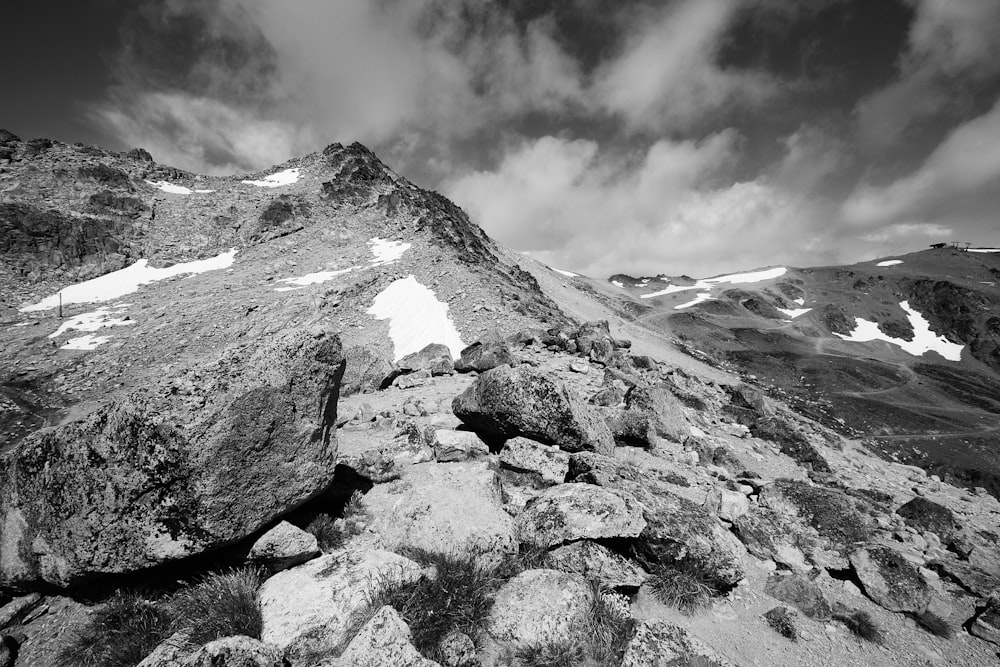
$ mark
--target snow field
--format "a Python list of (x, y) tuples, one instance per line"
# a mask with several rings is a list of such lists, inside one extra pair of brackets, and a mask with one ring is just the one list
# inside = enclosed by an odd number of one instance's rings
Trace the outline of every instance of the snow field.
[(888, 267), (898, 265), (904, 262), (901, 260), (886, 260), (877, 263), (876, 266), (879, 267)]
[(230, 267), (233, 263), (237, 250), (233, 248), (227, 252), (207, 259), (179, 263), (165, 268), (157, 268), (149, 267), (146, 259), (142, 259), (123, 269), (86, 281), (69, 286), (35, 304), (21, 308), (18, 312), (32, 312), (52, 309), (59, 306), (61, 293), (63, 304), (82, 303), (92, 303), (112, 300), (137, 291), (140, 286), (184, 274), (197, 274)]
[(367, 313), (380, 320), (388, 319), (391, 338), (394, 346), (394, 362), (433, 343), (445, 344), (456, 359), (465, 345), (448, 313), (449, 306), (437, 299), (435, 292), (418, 282), (411, 274), (407, 278), (394, 281), (377, 295)]
[(110, 337), (106, 336), (96, 336), (92, 334), (88, 334), (83, 336), (71, 339), (59, 348), (65, 350), (76, 350), (89, 351), (94, 349), (100, 345), (110, 341)]
[(695, 299), (678, 305), (674, 306), (674, 310), (685, 309), (707, 301), (714, 300), (710, 292), (703, 292), (696, 295)]
[(879, 329), (877, 323), (868, 321), (862, 318), (855, 318), (856, 324), (855, 330), (848, 335), (834, 334), (847, 342), (860, 342), (883, 341), (897, 346), (913, 356), (920, 356), (930, 351), (936, 352), (949, 361), (960, 361), (963, 345), (953, 343), (931, 331), (929, 322), (918, 312), (911, 308), (906, 300), (899, 305), (907, 314), (910, 323), (914, 331), (914, 337), (912, 341), (895, 338), (887, 335)]
[(787, 309), (781, 308), (777, 308), (777, 310), (781, 312), (787, 316), (791, 319), (794, 319), (811, 311), (812, 308)]
[[(698, 280), (694, 285), (684, 286), (671, 285), (662, 290), (647, 294), (640, 295), (641, 298), (652, 298), (682, 291), (697, 289), (709, 289), (724, 284), (743, 284), (759, 282), (776, 278), (783, 275), (788, 271), (784, 266), (759, 271), (728, 275)], [(692, 304), (685, 304), (684, 307), (700, 302), (697, 298)], [(708, 299), (700, 299), (703, 301)]]
[(115, 316), (123, 315), (127, 304), (114, 306), (114, 308), (101, 308), (94, 311), (79, 314), (64, 321), (58, 329), (47, 337), (56, 338), (65, 333), (72, 331), (94, 332), (105, 327), (134, 325), (136, 321)]
[(184, 186), (173, 184), (166, 181), (159, 181), (155, 182), (146, 180), (146, 183), (166, 193), (188, 195), (196, 193), (201, 194), (215, 192), (215, 190), (207, 189), (199, 189), (193, 190)]
[(291, 168), (267, 176), (260, 180), (244, 180), (240, 183), (263, 187), (273, 188), (290, 185), (296, 183), (300, 178), (300, 168)]
[(580, 275), (575, 273), (568, 271), (552, 267), (553, 271), (567, 277), (577, 277)]
[(392, 241), (379, 238), (373, 238), (367, 242), (371, 251), (375, 258), (370, 265), (375, 266), (380, 266), (394, 262), (401, 258), (406, 251), (412, 247), (410, 243), (399, 241)]

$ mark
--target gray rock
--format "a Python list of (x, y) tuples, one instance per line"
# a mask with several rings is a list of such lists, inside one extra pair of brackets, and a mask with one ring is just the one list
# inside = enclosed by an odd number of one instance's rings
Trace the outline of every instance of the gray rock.
[(462, 394), (454, 399), (452, 406), (455, 414), (470, 427), (478, 432), (488, 441), (502, 441), (519, 436), (558, 446), (567, 451), (591, 450), (606, 453), (614, 449), (614, 440), (606, 424), (577, 396), (542, 372), (529, 367), (521, 366), (517, 368), (499, 367), (484, 373)]
[(866, 595), (888, 611), (921, 613), (926, 609), (933, 595), (933, 591), (914, 566), (895, 550), (882, 546), (873, 546), (851, 553), (850, 562), (862, 584)]
[(410, 629), (396, 611), (391, 606), (382, 606), (351, 641), (339, 659), (342, 664), (354, 667), (439, 667), (437, 663), (423, 657), (412, 645)]
[(896, 510), (896, 514), (904, 518), (908, 525), (920, 531), (929, 531), (937, 535), (946, 544), (960, 531), (960, 525), (952, 511), (939, 504), (921, 497), (915, 497)]
[(773, 576), (765, 583), (765, 592), (772, 597), (793, 606), (806, 616), (818, 621), (824, 621), (830, 619), (832, 614), (832, 606), (820, 587), (808, 576), (801, 574), (780, 576)]
[(647, 525), (643, 517), (644, 508), (628, 494), (588, 484), (574, 483), (554, 486), (532, 500), (516, 519), (517, 531), (522, 542), (548, 548), (579, 539), (595, 539), (639, 536)]
[(688, 665), (702, 667), (736, 667), (733, 663), (679, 626), (673, 624), (661, 619), (646, 619), (638, 622), (634, 635), (627, 645), (620, 667), (656, 667), (672, 665)]
[(333, 477), (337, 450), (334, 428), (339, 382), (344, 366), (339, 338), (324, 330), (293, 330), (264, 342), (251, 353), (236, 346), (196, 373), (206, 379), (189, 396), (170, 392), (171, 381), (102, 406), (84, 417), (34, 433), (0, 460), (0, 549), (0, 584), (24, 587), (44, 582), (63, 587), (101, 574), (130, 572), (213, 549), (253, 533), (268, 522), (327, 488)]
[(262, 641), (294, 653), (296, 641), (308, 641), (311, 652), (324, 649), (331, 651), (341, 643), (351, 617), (367, 605), (372, 596), (389, 586), (417, 581), (422, 573), (420, 566), (408, 559), (388, 551), (347, 548), (331, 553), (275, 575), (265, 581), (260, 589), (260, 596), (263, 621)]
[(264, 564), (277, 569), (284, 569), (300, 564), (320, 555), (320, 550), (315, 536), (283, 520), (259, 538), (253, 545), (248, 555), (248, 560)]
[(657, 438), (664, 438), (673, 442), (682, 443), (690, 434), (690, 426), (683, 414), (681, 403), (664, 384), (651, 387), (637, 386), (630, 389), (625, 397), (625, 409), (619, 412), (609, 422), (616, 441), (623, 444), (645, 447), (655, 446)]
[(180, 631), (175, 633), (162, 642), (145, 658), (135, 667), (176, 667), (182, 663), (185, 658), (193, 653), (199, 647), (191, 642), (188, 631)]
[(551, 484), (559, 484), (564, 482), (568, 471), (569, 459), (569, 454), (554, 446), (544, 444), (526, 438), (518, 437), (506, 441), (500, 455), (500, 462), (501, 466), (515, 471), (535, 473), (544, 482)]
[(740, 492), (726, 489), (714, 488), (706, 495), (705, 506), (722, 518), (733, 523), (750, 510), (750, 502), (746, 495)]
[(213, 641), (199, 648), (183, 660), (182, 667), (284, 667), (285, 663), (282, 652), (279, 648), (265, 644), (259, 640), (244, 636), (233, 636)]
[(546, 567), (596, 580), (607, 588), (639, 588), (649, 576), (639, 565), (599, 544), (588, 540), (582, 540), (552, 550), (545, 555), (543, 562)]
[(507, 345), (499, 341), (485, 342), (479, 341), (461, 350), (460, 357), (454, 365), (456, 371), (462, 373), (474, 371), (481, 373), (503, 365), (515, 366), (517, 362)]
[(609, 346), (613, 347), (609, 324), (607, 320), (599, 320), (584, 323), (573, 333), (572, 337), (576, 342), (578, 353), (584, 356), (589, 355), (596, 341), (604, 341), (609, 343)]
[(1000, 595), (994, 594), (989, 597), (983, 610), (977, 615), (970, 628), (970, 633), (980, 638), (1000, 646)]
[(458, 631), (452, 631), (442, 640), (439, 646), (439, 651), (441, 655), (441, 663), (443, 667), (475, 667), (479, 664), (476, 654), (476, 648), (474, 642), (468, 635)]
[(489, 453), (489, 449), (485, 442), (475, 433), (470, 431), (461, 431), (449, 429), (436, 429), (433, 434), (433, 446), (435, 458), (438, 462), (456, 462), (487, 457)]
[(369, 346), (358, 345), (346, 348), (344, 352), (345, 362), (345, 370), (341, 388), (341, 396), (345, 397), (358, 393), (369, 393), (379, 390), (391, 382), (393, 378), (399, 371), (386, 355)]
[(411, 373), (423, 370), (428, 370), (434, 375), (441, 375), (452, 374), (455, 370), (452, 356), (448, 347), (439, 343), (431, 343), (419, 351), (409, 354), (398, 361), (397, 366), (403, 373)]
[(518, 645), (538, 645), (563, 643), (576, 637), (587, 620), (594, 601), (592, 589), (582, 577), (552, 570), (537, 569), (523, 572), (509, 581), (497, 592), (487, 625), (487, 631), (496, 641)]
[(368, 529), (380, 536), (387, 549), (409, 547), (448, 553), (488, 553), (497, 555), (515, 550), (514, 521), (504, 510), (500, 482), (495, 472), (484, 462), (454, 463), (416, 465), (406, 470), (400, 479), (374, 487), (365, 497), (365, 504), (375, 518)]
[(19, 623), (43, 602), (43, 597), (37, 593), (33, 593), (15, 598), (0, 608), (0, 630)]
[(569, 364), (569, 369), (574, 372), (582, 374), (587, 374), (590, 370), (590, 366), (585, 360), (577, 359), (572, 359)]

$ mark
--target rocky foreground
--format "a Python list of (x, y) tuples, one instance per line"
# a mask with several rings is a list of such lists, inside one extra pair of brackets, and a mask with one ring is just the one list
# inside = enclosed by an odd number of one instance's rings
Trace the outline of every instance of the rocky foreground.
[[(177, 473), (191, 493), (212, 491), (221, 511), (178, 526), (193, 550), (237, 533), (262, 496), (277, 498), (293, 493), (313, 465), (328, 468), (336, 446), (336, 474), (324, 497), (347, 498), (325, 531), (317, 529), (317, 511), (295, 513), (259, 532), (229, 559), (264, 568), (258, 595), (262, 622), (258, 636), (221, 638), (200, 646), (179, 629), (141, 661), (141, 665), (469, 665), (614, 664), (619, 665), (988, 664), (997, 652), (1000, 574), (996, 530), (1000, 507), (992, 496), (950, 488), (916, 468), (882, 462), (744, 385), (719, 385), (630, 352), (628, 341), (616, 340), (603, 322), (572, 329), (526, 332), (469, 346), (458, 363), (433, 346), (390, 367), (353, 374), (351, 389), (335, 406), (325, 378), (340, 381), (345, 368), (338, 343), (319, 332), (283, 340), (233, 366), (231, 380), (219, 380), (233, 395), (263, 355), (288, 361), (231, 404), (221, 398), (215, 423), (206, 427), (202, 452), (220, 469), (245, 467), (222, 480)], [(124, 454), (113, 445), (143, 428), (138, 408), (123, 407), (45, 441), (60, 452), (40, 475), (15, 475), (25, 536), (51, 544), (47, 557), (28, 562), (3, 551), (7, 583), (65, 585), (113, 560), (121, 571), (146, 566), (152, 544), (106, 538), (99, 524), (135, 537), (135, 522), (164, 522), (152, 508), (114, 507), (115, 517), (95, 515), (98, 475), (118, 474), (109, 465), (171, 465), (172, 433), (147, 431), (143, 451)], [(473, 626), (459, 624), (435, 646), (416, 646), (397, 592), (448, 575), (448, 558), (469, 557), (484, 571), (496, 572), (486, 610)], [(20, 644), (17, 665), (47, 665), (94, 610), (45, 588), (7, 603), (0, 611), (9, 645)], [(256, 455), (239, 447), (280, 424), (294, 449), (264, 448)], [(697, 582), (698, 605), (671, 595), (679, 573)], [(595, 615), (613, 630), (610, 641), (594, 644)], [(98, 451), (106, 457), (100, 473), (77, 463)], [(36, 454), (22, 451), (17, 465), (27, 466)], [(144, 583), (166, 583), (154, 569)], [(135, 461), (161, 451), (163, 459)], [(282, 459), (298, 463), (283, 473)], [(53, 493), (74, 494), (55, 503)]]
[[(247, 178), (199, 176), (156, 164), (144, 150), (121, 153), (0, 133), (0, 640), (0, 667), (131, 666), (542, 665), (846, 665), (989, 664), (1000, 643), (1000, 503), (982, 489), (960, 490), (914, 467), (886, 462), (738, 378), (684, 356), (663, 333), (620, 318), (620, 303), (497, 245), (448, 200), (404, 181), (361, 145), (335, 146)], [(108, 299), (50, 302), (76, 283), (139, 266), (150, 281)], [(420, 286), (433, 307), (392, 320), (373, 313), (374, 303), (400, 284)], [(454, 350), (422, 330), (433, 311), (454, 327)], [(215, 269), (172, 273), (179, 264), (201, 260)]]

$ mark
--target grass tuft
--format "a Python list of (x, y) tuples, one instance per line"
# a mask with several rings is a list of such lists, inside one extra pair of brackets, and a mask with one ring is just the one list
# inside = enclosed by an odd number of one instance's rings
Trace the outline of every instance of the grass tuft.
[(136, 592), (117, 592), (104, 603), (93, 610), (86, 625), (79, 630), (69, 634), (57, 650), (56, 665), (60, 667), (134, 667), (176, 631), (185, 630), (191, 643), (201, 644), (223, 637), (241, 634), (259, 639), (263, 625), (258, 594), (260, 583), (258, 571), (251, 569), (241, 569), (228, 572), (210, 574), (166, 599), (154, 600)]
[(946, 620), (931, 612), (923, 612), (925, 613), (915, 615), (914, 618), (919, 626), (928, 632), (936, 636), (948, 639), (952, 638), (953, 634), (953, 630)]
[(711, 607), (712, 598), (720, 593), (710, 576), (694, 561), (678, 561), (670, 564), (660, 565), (647, 581), (650, 591), (660, 602), (675, 607), (685, 614), (691, 615)]
[(236, 635), (243, 635), (259, 639), (263, 628), (263, 621), (259, 601), (260, 573), (254, 568), (243, 568), (227, 572), (210, 574), (191, 586), (183, 589), (173, 596), (169, 603), (173, 618), (174, 630), (187, 630), (193, 642), (201, 644), (221, 638)]
[(370, 517), (364, 504), (363, 495), (360, 491), (354, 491), (344, 506), (339, 518), (323, 513), (317, 515), (306, 525), (305, 530), (315, 536), (319, 547), (326, 553), (342, 548), (351, 538), (363, 532)]
[(794, 642), (798, 640), (799, 634), (796, 626), (794, 613), (785, 607), (776, 607), (765, 613), (764, 617), (769, 626), (779, 634)]
[(507, 578), (498, 575), (502, 568), (489, 565), (472, 554), (455, 555), (416, 550), (412, 550), (404, 554), (426, 568), (433, 568), (434, 577), (425, 576), (415, 582), (392, 586), (376, 591), (365, 608), (351, 619), (341, 648), (346, 648), (350, 641), (383, 605), (393, 606), (410, 628), (414, 646), (427, 658), (438, 661), (442, 659), (440, 643), (452, 631), (463, 632), (475, 641), (481, 635), (493, 603), (492, 595)]
[(883, 644), (883, 639), (882, 632), (869, 613), (861, 610), (851, 610), (845, 613), (833, 613), (833, 619), (842, 623), (858, 638), (876, 644)]
[(132, 667), (141, 661), (171, 634), (171, 619), (162, 606), (135, 592), (124, 592), (118, 591), (107, 602), (94, 610), (83, 628), (71, 633), (57, 651), (55, 662), (59, 667)]
[(582, 643), (574, 641), (554, 642), (534, 645), (519, 646), (514, 652), (514, 664), (518, 667), (577, 667), (586, 661), (586, 652)]

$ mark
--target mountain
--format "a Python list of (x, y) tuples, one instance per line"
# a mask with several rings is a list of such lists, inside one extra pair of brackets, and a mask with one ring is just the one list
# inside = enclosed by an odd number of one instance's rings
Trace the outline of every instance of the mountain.
[[(992, 253), (919, 253), (877, 265), (808, 269), (774, 268), (708, 279), (667, 276), (596, 280), (545, 266), (495, 243), (449, 200), (405, 181), (362, 145), (335, 145), (255, 174), (212, 178), (158, 164), (141, 148), (125, 153), (0, 134), (0, 665), (318, 665), (764, 664), (985, 664), (997, 653), (1000, 579), (1000, 502), (987, 493), (991, 461), (920, 461), (954, 476), (944, 479), (877, 451), (875, 445), (933, 436), (971, 458), (973, 430), (985, 438), (995, 419), (996, 344)], [(897, 343), (846, 342), (876, 332)]]
[(696, 282), (692, 279), (611, 277), (615, 297), (647, 325), (681, 340), (700, 357), (754, 379), (804, 412), (848, 437), (861, 438), (887, 456), (920, 466), (960, 485), (985, 487), (1000, 494), (1000, 454), (994, 445), (1000, 422), (1000, 296), (996, 286), (1000, 270), (1000, 253), (992, 249), (961, 249), (946, 247), (852, 265), (801, 269), (781, 267)]

